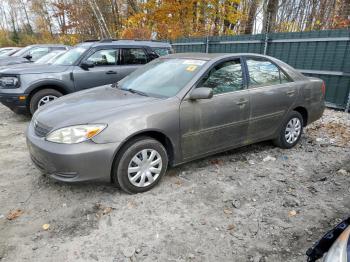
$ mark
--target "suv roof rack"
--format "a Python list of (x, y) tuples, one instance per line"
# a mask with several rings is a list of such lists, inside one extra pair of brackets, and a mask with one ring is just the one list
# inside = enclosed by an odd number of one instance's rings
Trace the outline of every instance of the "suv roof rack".
[(107, 39), (102, 39), (97, 42), (103, 43), (117, 41), (142, 41), (157, 42), (163, 42), (162, 40), (158, 40), (144, 39), (119, 39), (109, 38), (105, 38)]
[(117, 41), (121, 39), (105, 38), (107, 39), (102, 39), (97, 42), (103, 43)]
[(84, 42), (97, 42), (100, 40), (98, 39), (89, 39), (87, 40), (82, 41)]

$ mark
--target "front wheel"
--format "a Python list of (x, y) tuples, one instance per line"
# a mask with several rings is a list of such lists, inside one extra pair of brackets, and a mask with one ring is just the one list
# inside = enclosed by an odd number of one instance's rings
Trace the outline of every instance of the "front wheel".
[(113, 171), (113, 181), (118, 183), (124, 191), (131, 194), (146, 192), (155, 186), (166, 172), (168, 164), (168, 158), (166, 150), (162, 144), (156, 140), (148, 137), (140, 137), (126, 144), (118, 155), (117, 162)]
[(303, 129), (303, 119), (300, 113), (295, 111), (291, 111), (288, 115), (283, 123), (279, 132), (279, 136), (274, 140), (274, 144), (282, 148), (287, 149), (294, 147), (298, 142), (300, 140)]
[(36, 110), (40, 107), (45, 105), (50, 102), (62, 96), (62, 93), (54, 89), (42, 89), (34, 94), (31, 98), (29, 104), (30, 113), (33, 115)]

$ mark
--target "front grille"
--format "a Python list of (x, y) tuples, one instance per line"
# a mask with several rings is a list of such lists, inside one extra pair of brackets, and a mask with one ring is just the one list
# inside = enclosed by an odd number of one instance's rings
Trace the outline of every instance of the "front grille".
[(51, 130), (52, 129), (35, 120), (34, 123), (34, 130), (35, 134), (39, 137), (46, 137), (46, 136)]

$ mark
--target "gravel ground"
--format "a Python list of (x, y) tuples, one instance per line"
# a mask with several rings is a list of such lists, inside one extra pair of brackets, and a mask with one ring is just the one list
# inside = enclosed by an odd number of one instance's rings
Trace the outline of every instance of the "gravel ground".
[(345, 113), (326, 110), (324, 117), (307, 128), (298, 146), (290, 150), (282, 150), (273, 146), (268, 142), (256, 144), (190, 163), (170, 170), (158, 186), (150, 192), (137, 195), (128, 195), (108, 184), (95, 183), (67, 184), (56, 182), (41, 174), (31, 163), (26, 147), (24, 132), (30, 118), (14, 114), (0, 105), (0, 261), (180, 261), (306, 261), (304, 253), (323, 233), (350, 214), (350, 122)]

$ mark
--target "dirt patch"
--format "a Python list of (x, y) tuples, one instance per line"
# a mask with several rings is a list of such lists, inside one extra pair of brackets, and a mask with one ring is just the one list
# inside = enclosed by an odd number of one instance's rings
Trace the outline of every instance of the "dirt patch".
[[(54, 181), (43, 175), (33, 166), (27, 153), (24, 134), (29, 118), (16, 115), (0, 105), (0, 261), (60, 261), (254, 261), (305, 261), (305, 251), (330, 228), (349, 215), (350, 211), (350, 143), (349, 138), (350, 122), (348, 116), (344, 113), (326, 109), (324, 117), (307, 128), (298, 146), (290, 150), (282, 150), (266, 142), (237, 149), (171, 169), (158, 186), (149, 192), (137, 195), (127, 195), (108, 184), (98, 183), (65, 184)], [(5, 217), (13, 210), (22, 210), (21, 214), (11, 221)], [(43, 230), (43, 225), (50, 225), (47, 229)]]

